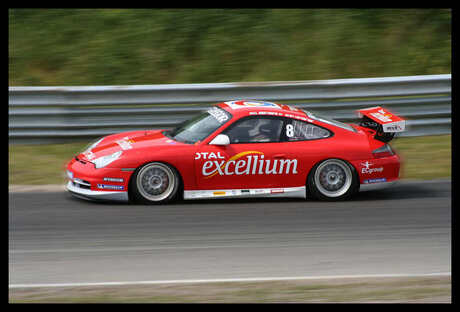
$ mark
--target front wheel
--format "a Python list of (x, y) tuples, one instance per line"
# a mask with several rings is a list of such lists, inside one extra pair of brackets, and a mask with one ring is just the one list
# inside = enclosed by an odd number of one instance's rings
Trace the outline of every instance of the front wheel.
[(163, 204), (171, 201), (176, 197), (179, 187), (179, 178), (176, 170), (168, 165), (158, 162), (151, 162), (137, 169), (133, 176), (131, 183), (132, 194), (135, 201), (147, 204)]
[(307, 183), (307, 188), (315, 198), (323, 200), (342, 200), (348, 198), (358, 191), (359, 185), (358, 176), (353, 166), (343, 160), (337, 159), (329, 159), (315, 165), (309, 175)]

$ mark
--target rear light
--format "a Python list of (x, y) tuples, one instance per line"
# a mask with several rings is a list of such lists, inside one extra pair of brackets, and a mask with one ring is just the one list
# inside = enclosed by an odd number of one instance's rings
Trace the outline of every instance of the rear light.
[(371, 152), (373, 153), (374, 158), (379, 158), (388, 157), (394, 155), (394, 153), (390, 146), (391, 145), (385, 144), (383, 146)]

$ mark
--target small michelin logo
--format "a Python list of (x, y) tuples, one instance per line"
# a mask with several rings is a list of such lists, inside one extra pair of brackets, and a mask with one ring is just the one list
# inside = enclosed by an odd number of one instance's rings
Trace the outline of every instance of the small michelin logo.
[(114, 185), (98, 184), (97, 183), (97, 187), (101, 189), (107, 189), (120, 190), (124, 190), (124, 186)]

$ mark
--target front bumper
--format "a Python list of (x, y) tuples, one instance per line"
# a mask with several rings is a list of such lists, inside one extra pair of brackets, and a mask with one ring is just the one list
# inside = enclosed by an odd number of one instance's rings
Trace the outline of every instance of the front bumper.
[(79, 187), (75, 182), (69, 181), (66, 187), (69, 192), (73, 195), (77, 197), (85, 199), (98, 200), (127, 201), (125, 202), (129, 201), (128, 192), (112, 191), (96, 191)]
[(67, 166), (67, 173), (69, 180), (66, 187), (71, 194), (77, 197), (85, 199), (98, 200), (129, 201), (128, 192), (128, 182), (132, 173), (118, 168), (107, 168), (95, 169), (93, 164), (72, 159)]

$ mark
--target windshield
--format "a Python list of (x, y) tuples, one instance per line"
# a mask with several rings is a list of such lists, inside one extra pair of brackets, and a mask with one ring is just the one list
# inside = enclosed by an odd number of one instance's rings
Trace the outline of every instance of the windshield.
[(343, 123), (333, 119), (317, 115), (316, 112), (314, 115), (313, 113), (309, 111), (303, 110), (307, 115), (309, 118), (313, 119), (329, 124), (345, 129), (351, 131), (356, 132), (358, 131), (351, 126), (345, 123)]
[(218, 107), (213, 107), (205, 112), (191, 119), (186, 121), (171, 131), (166, 131), (164, 134), (169, 137), (180, 142), (192, 144), (203, 140), (228, 121), (232, 117), (230, 113)]

